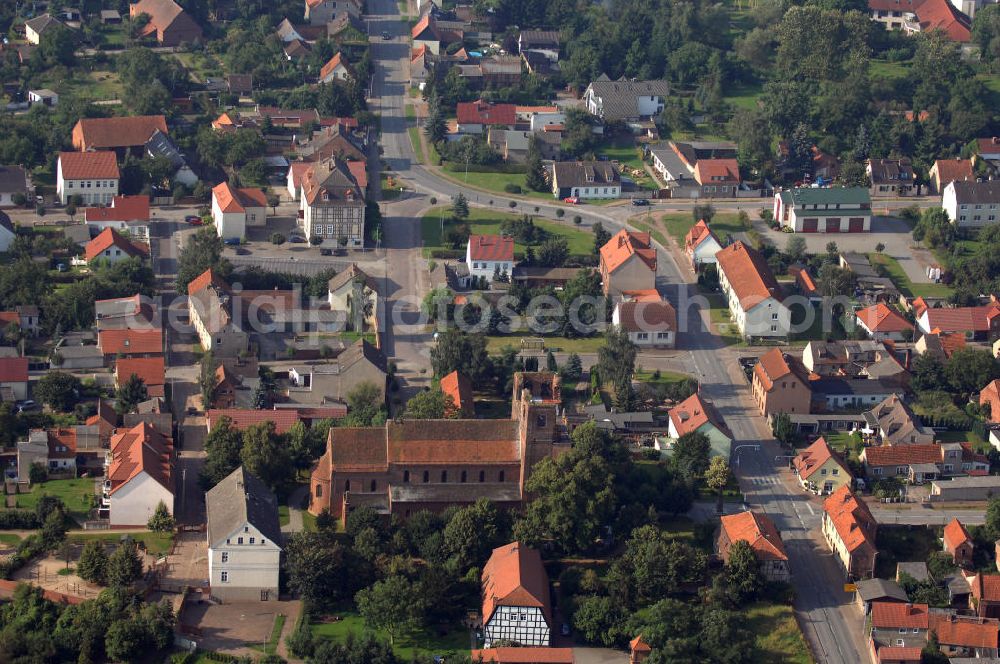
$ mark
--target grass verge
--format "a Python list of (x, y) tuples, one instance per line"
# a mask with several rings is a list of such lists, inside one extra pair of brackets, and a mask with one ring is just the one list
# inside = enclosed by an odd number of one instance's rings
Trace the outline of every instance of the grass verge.
[(59, 498), (69, 510), (69, 515), (80, 524), (87, 519), (90, 511), (95, 494), (94, 487), (95, 480), (91, 478), (78, 478), (62, 480), (49, 480), (43, 483), (34, 485), (30, 493), (16, 495), (16, 508), (34, 510), (37, 506), (42, 496), (47, 495)]
[[(468, 654), (470, 639), (468, 631), (455, 624), (443, 634), (436, 630), (416, 629), (397, 635), (393, 647), (395, 654), (404, 661), (429, 660), (435, 656), (442, 656), (446, 662), (454, 657)], [(314, 623), (311, 627), (314, 636), (343, 643), (351, 633), (358, 634), (369, 631), (362, 617), (354, 611), (336, 613), (341, 619), (335, 622)], [(375, 631), (381, 639), (388, 640), (388, 635), (379, 631)]]
[(761, 664), (811, 664), (815, 661), (812, 657), (807, 643), (795, 618), (792, 607), (778, 604), (756, 603), (745, 608), (746, 626), (756, 637), (756, 652), (751, 661)]
[[(422, 219), (421, 226), (425, 254), (434, 249), (451, 249), (451, 245), (445, 246), (442, 241), (442, 215), (444, 219), (443, 228), (445, 233), (455, 225), (450, 218), (450, 207), (439, 206), (428, 211)], [(590, 254), (593, 249), (593, 235), (588, 232), (574, 229), (558, 223), (536, 217), (533, 222), (551, 237), (564, 237), (567, 241), (570, 254)], [(480, 208), (470, 208), (469, 217), (464, 221), (469, 227), (471, 234), (499, 234), (503, 221), (520, 219), (521, 215)], [(524, 249), (523, 245), (515, 245), (516, 254), (522, 253)]]
[(940, 298), (947, 297), (953, 293), (953, 289), (945, 284), (925, 283), (912, 283), (897, 260), (893, 257), (877, 253), (871, 253), (867, 255), (873, 265), (882, 265), (886, 270), (889, 277), (895, 284), (902, 294), (908, 297), (925, 297)]
[(117, 542), (126, 536), (134, 540), (143, 542), (147, 551), (153, 554), (165, 554), (170, 550), (173, 540), (173, 533), (145, 532), (129, 533), (102, 532), (70, 535), (70, 540), (84, 543), (90, 540), (98, 540), (108, 542)]

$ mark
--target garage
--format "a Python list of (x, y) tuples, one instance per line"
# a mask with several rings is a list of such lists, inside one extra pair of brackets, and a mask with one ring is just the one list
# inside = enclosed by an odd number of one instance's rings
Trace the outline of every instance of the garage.
[(849, 232), (864, 232), (864, 218), (849, 218)]
[(818, 228), (818, 219), (814, 218), (807, 218), (803, 219), (802, 232), (817, 232)]
[(840, 226), (841, 218), (828, 218), (826, 221), (825, 228), (827, 233), (836, 233), (840, 232)]

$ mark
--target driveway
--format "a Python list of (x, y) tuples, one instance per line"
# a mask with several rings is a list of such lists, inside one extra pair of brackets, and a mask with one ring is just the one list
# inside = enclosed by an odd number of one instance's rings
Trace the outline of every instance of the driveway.
[(262, 646), (269, 637), (274, 624), (275, 617), (279, 612), (288, 615), (290, 608), (287, 602), (267, 602), (214, 604), (206, 602), (187, 601), (181, 611), (180, 622), (183, 628), (195, 628), (193, 639), (197, 642), (199, 649), (214, 651), (237, 655), (259, 655), (261, 653), (250, 650), (250, 646)]
[(165, 590), (175, 590), (187, 587), (204, 587), (208, 585), (208, 563), (206, 534), (202, 532), (179, 532), (175, 539), (174, 552), (167, 557), (167, 568), (161, 579), (161, 587)]

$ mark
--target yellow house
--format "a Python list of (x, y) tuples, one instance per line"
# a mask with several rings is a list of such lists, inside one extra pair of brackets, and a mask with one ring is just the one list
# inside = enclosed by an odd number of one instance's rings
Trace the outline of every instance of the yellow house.
[(793, 466), (802, 487), (808, 491), (821, 495), (830, 495), (845, 485), (849, 487), (853, 478), (849, 470), (828, 445), (825, 439), (821, 437), (810, 446), (801, 452), (793, 461)]

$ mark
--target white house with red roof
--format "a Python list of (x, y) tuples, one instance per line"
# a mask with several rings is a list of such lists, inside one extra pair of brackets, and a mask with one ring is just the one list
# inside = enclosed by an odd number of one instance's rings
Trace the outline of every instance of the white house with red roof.
[(693, 268), (697, 270), (702, 264), (716, 264), (716, 255), (723, 247), (704, 219), (697, 222), (688, 232), (685, 237), (685, 253), (690, 260)]
[(604, 294), (613, 296), (628, 291), (642, 291), (655, 290), (655, 285), (657, 266), (657, 254), (649, 233), (630, 231), (623, 228), (600, 249), (599, 268), (602, 279)]
[(457, 104), (456, 113), (458, 134), (483, 134), (486, 127), (500, 126), (512, 128), (516, 125), (516, 106), (512, 104), (501, 103), (495, 104), (481, 100), (471, 102), (461, 102)]
[(90, 228), (102, 231), (108, 228), (113, 228), (119, 231), (128, 231), (129, 237), (149, 239), (148, 225), (150, 218), (150, 201), (148, 195), (135, 195), (129, 196), (119, 195), (112, 198), (110, 205), (98, 207), (89, 207), (84, 210), (85, 222)]
[(660, 295), (655, 289), (639, 291), (626, 291), (621, 294), (622, 299), (615, 304), (612, 314), (612, 324), (627, 333), (630, 340), (641, 348), (672, 348), (676, 345), (677, 325), (676, 311), (671, 303)]
[(103, 493), (102, 508), (109, 511), (110, 526), (145, 526), (161, 501), (172, 515), (174, 508), (174, 476), (173, 472), (174, 454), (172, 439), (146, 422), (113, 435), (107, 457), (107, 467)]
[(986, 305), (967, 307), (914, 307), (918, 327), (923, 334), (960, 333), (971, 339), (993, 341), (1000, 337), (1000, 302), (993, 301)]
[(708, 197), (736, 197), (741, 181), (738, 163), (736, 159), (699, 159), (695, 165), (694, 178), (701, 187), (702, 195)]
[(78, 196), (83, 205), (108, 205), (119, 192), (120, 173), (115, 152), (108, 150), (89, 152), (60, 152), (57, 163), (56, 183), (57, 187), (57, 195), (61, 203), (66, 204), (72, 196)]
[(242, 240), (246, 235), (246, 226), (262, 226), (266, 221), (267, 198), (262, 190), (255, 188), (239, 188), (223, 181), (212, 189), (212, 214), (217, 232), (223, 240)]
[(875, 645), (876, 650), (883, 648), (921, 648), (926, 644), (930, 618), (928, 604), (888, 602), (877, 601), (872, 603), (870, 621), (870, 636)]
[(669, 411), (668, 435), (671, 440), (675, 440), (686, 434), (696, 432), (704, 434), (710, 441), (712, 456), (721, 456), (728, 459), (730, 455), (733, 435), (721, 416), (710, 401), (704, 400), (699, 393), (695, 393)]
[(715, 543), (716, 552), (725, 563), (729, 563), (729, 556), (732, 545), (741, 540), (748, 543), (760, 565), (761, 574), (769, 581), (785, 582), (789, 580), (788, 556), (777, 528), (773, 522), (765, 514), (746, 511), (721, 517), (719, 533)]
[(24, 357), (0, 357), (0, 401), (8, 401), (23, 400), (27, 398), (28, 378), (28, 359)]
[(84, 251), (84, 258), (89, 263), (99, 260), (112, 264), (131, 258), (138, 258), (143, 259), (149, 257), (149, 246), (132, 240), (122, 235), (112, 228), (106, 228), (86, 245)]
[(355, 72), (341, 52), (337, 52), (321, 69), (319, 76), (319, 83), (329, 83), (338, 82), (345, 83), (355, 78)]
[(482, 577), (483, 604), (482, 611), (484, 648), (492, 648), (497, 642), (513, 642), (523, 646), (549, 646), (553, 619), (548, 578), (538, 551), (516, 541), (494, 549), (483, 570)]
[(491, 281), (496, 277), (504, 275), (511, 276), (514, 265), (514, 241), (512, 237), (496, 235), (470, 235), (467, 246), (466, 261), (470, 276), (481, 278)]
[(356, 0), (304, 0), (304, 17), (312, 26), (324, 26), (337, 16), (345, 12), (354, 18), (358, 18), (361, 14), (361, 3)]
[(737, 241), (716, 253), (721, 289), (727, 298), (732, 319), (744, 338), (787, 338), (791, 324), (790, 310), (783, 302), (783, 292), (768, 264), (758, 252), (741, 241)]
[(891, 340), (896, 341), (904, 341), (908, 337), (912, 339), (915, 326), (894, 309), (882, 302), (874, 305), (855, 311), (855, 318), (858, 325), (868, 336), (877, 341)]

